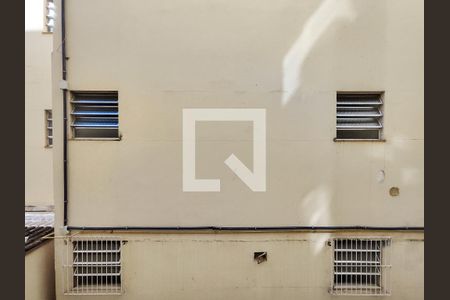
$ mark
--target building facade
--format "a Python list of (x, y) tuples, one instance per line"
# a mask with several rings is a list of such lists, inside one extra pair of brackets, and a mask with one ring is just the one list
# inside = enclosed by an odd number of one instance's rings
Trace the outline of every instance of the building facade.
[(53, 47), (53, 86), (55, 234), (56, 299), (94, 299), (107, 294), (109, 299), (327, 299), (375, 295), (392, 299), (423, 299), (424, 214), (423, 119), (423, 1), (330, 1), (253, 1), (55, 0), (57, 15)]
[(47, 24), (52, 24), (53, 15), (47, 6), (54, 1), (42, 0), (25, 0), (25, 7), (25, 121), (25, 205), (28, 210), (46, 210), (53, 209), (53, 164), (52, 141), (52, 97), (51, 56), (53, 39), (51, 29)]

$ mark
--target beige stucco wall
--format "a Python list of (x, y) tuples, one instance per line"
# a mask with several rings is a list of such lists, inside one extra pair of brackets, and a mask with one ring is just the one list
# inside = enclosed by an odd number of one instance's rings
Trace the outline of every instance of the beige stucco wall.
[[(123, 292), (122, 296), (108, 296), (108, 299), (131, 299), (135, 300), (150, 299), (292, 299), (367, 299), (367, 297), (344, 296), (336, 297), (329, 294), (332, 273), (332, 248), (326, 244), (328, 239), (339, 235), (352, 236), (362, 234), (353, 232), (343, 233), (300, 233), (182, 234), (112, 234), (121, 237), (128, 242), (123, 246), (121, 255)], [(391, 253), (391, 295), (380, 299), (404, 300), (424, 299), (423, 259), (424, 259), (423, 235), (419, 233), (389, 233), (392, 240)], [(254, 251), (268, 251), (268, 261), (259, 264), (254, 261), (253, 256)], [(63, 296), (61, 284), (57, 289), (58, 299), (71, 299), (75, 296)], [(89, 300), (98, 299), (99, 296), (78, 296), (78, 298)], [(385, 236), (387, 234), (378, 232), (370, 235)], [(63, 250), (63, 240), (58, 240)], [(58, 255), (57, 260), (61, 259), (64, 255)], [(109, 234), (96, 233), (104, 236)], [(56, 278), (65, 277), (61, 275)]]
[(54, 249), (54, 245), (53, 241), (49, 241), (38, 247), (32, 250), (25, 255), (25, 300), (50, 300), (55, 299), (55, 294)]
[[(156, 1), (81, 1), (67, 1), (67, 34), (68, 80), (70, 90), (118, 90), (121, 141), (69, 141), (69, 225), (141, 225), (154, 226), (177, 225), (340, 225), (423, 226), (423, 1), (214, 1)], [(254, 193), (222, 162), (233, 152), (252, 169), (251, 123), (206, 122), (197, 126), (197, 178), (221, 178), (221, 193), (186, 193), (182, 191), (182, 108), (265, 108), (267, 116), (267, 192)], [(332, 141), (335, 136), (336, 91), (385, 91), (384, 142), (341, 143)], [(400, 187), (400, 197), (392, 198), (388, 192), (392, 186)], [(377, 176), (383, 169), (386, 180), (378, 183)], [(54, 105), (59, 111), (61, 97), (56, 97)]]
[(51, 66), (52, 34), (43, 33), (44, 0), (25, 0), (25, 7), (26, 8), (25, 15), (26, 22), (25, 31), (25, 205), (32, 206), (46, 206), (53, 205), (53, 187), (52, 158), (53, 154), (51, 148), (46, 148), (46, 131), (45, 115), (44, 110), (52, 108), (51, 84)]
[[(328, 225), (423, 226), (423, 0), (376, 1), (304, 1), (236, 0), (230, 1), (66, 0), (68, 85), (70, 90), (119, 90), (119, 104), (121, 141), (68, 141), (69, 226), (200, 226), (204, 225), (231, 226)], [(153, 234), (121, 235), (130, 241), (124, 247), (123, 267), (125, 292), (121, 299), (329, 299), (330, 253), (324, 242), (331, 235), (326, 233), (222, 234)], [(246, 123), (233, 124), (208, 122), (197, 126), (197, 178), (221, 178), (222, 191), (218, 193), (182, 193), (182, 108), (265, 108), (267, 112), (267, 193), (253, 193), (222, 163), (232, 152), (252, 169), (251, 125)], [(336, 91), (385, 91), (384, 142), (334, 143)], [(392, 233), (392, 299), (423, 299), (423, 234)], [(55, 114), (54, 172), (55, 177), (56, 233), (62, 236), (63, 212), (62, 114)], [(61, 37), (56, 33), (53, 60), (53, 106), (55, 112), (62, 112), (62, 92), (57, 88), (61, 77)], [(56, 255), (57, 299), (71, 298), (63, 296), (62, 255)], [(268, 264), (255, 265), (252, 259), (253, 251), (269, 250)], [(400, 197), (388, 196), (391, 186), (400, 187)], [(62, 240), (56, 240), (56, 253), (66, 251)], [(381, 169), (386, 173), (383, 183), (376, 180)], [(368, 232), (372, 237), (386, 233)]]

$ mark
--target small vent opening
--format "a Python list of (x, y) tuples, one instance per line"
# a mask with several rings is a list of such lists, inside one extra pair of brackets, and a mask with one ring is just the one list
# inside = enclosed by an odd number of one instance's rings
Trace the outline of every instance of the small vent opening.
[(263, 262), (267, 261), (267, 252), (263, 251), (265, 252), (254, 252), (254, 259), (257, 263), (258, 264), (262, 263)]
[(56, 14), (56, 10), (54, 0), (46, 0), (45, 11), (45, 18), (44, 16), (45, 21), (44, 28), (44, 32), (51, 33), (55, 32), (54, 31), (55, 22)]
[(46, 147), (52, 147), (53, 145), (53, 125), (52, 110), (45, 110), (45, 124), (46, 128), (45, 133), (46, 131)]
[(104, 139), (119, 138), (119, 123), (118, 119), (119, 115), (118, 108), (118, 93), (116, 92), (80, 93), (78, 92), (73, 94), (71, 117), (72, 117), (72, 121), (71, 125), (74, 138), (85, 138)]
[(337, 93), (337, 109), (336, 114), (337, 118), (336, 133), (336, 139), (377, 140), (381, 139), (381, 133), (383, 126), (382, 120), (383, 116), (383, 109), (382, 93)]

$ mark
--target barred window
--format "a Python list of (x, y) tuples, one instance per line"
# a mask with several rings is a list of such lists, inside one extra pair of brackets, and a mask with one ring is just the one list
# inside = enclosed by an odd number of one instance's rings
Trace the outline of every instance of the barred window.
[(337, 118), (336, 133), (336, 140), (379, 140), (381, 137), (383, 126), (383, 111), (382, 113), (383, 104), (382, 93), (337, 93), (337, 109), (336, 114)]
[(383, 296), (390, 295), (390, 255), (389, 251), (391, 243), (390, 238), (336, 238), (332, 241), (334, 258), (333, 269), (333, 280), (331, 293), (335, 295), (378, 295)]
[(113, 139), (117, 139), (119, 137), (119, 133), (118, 129), (119, 125), (118, 116), (119, 116), (118, 107), (118, 92), (74, 92), (73, 97), (71, 102), (72, 106), (71, 116), (73, 120), (71, 124), (73, 136), (75, 138)]
[(122, 243), (120, 239), (110, 238), (92, 237), (94, 238), (78, 238), (67, 243), (67, 254), (65, 268), (65, 294), (76, 295), (96, 295), (100, 294), (109, 295), (122, 293), (122, 280), (121, 251)]
[(45, 110), (45, 133), (46, 131), (45, 137), (46, 141), (45, 143), (46, 147), (52, 147), (53, 145), (53, 127), (52, 110)]

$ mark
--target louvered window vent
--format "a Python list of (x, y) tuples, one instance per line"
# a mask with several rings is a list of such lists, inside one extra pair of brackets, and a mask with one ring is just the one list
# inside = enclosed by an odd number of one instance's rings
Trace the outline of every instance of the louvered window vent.
[(73, 94), (72, 103), (72, 109), (71, 113), (72, 121), (71, 125), (74, 139), (75, 138), (115, 139), (119, 137), (118, 106), (118, 92), (98, 92), (80, 93), (78, 92)]
[(44, 31), (49, 33), (53, 33), (54, 31), (55, 21), (56, 15), (56, 11), (55, 7), (54, 0), (46, 0), (46, 4), (45, 23), (45, 27)]
[(336, 135), (336, 139), (373, 140), (377, 140), (381, 139), (381, 133), (383, 126), (383, 104), (382, 93), (337, 93), (337, 110), (336, 114), (337, 118), (337, 123), (336, 127), (337, 131)]
[(333, 277), (331, 291), (332, 295), (349, 295), (362, 296), (366, 295), (383, 296), (390, 295), (390, 271), (391, 267), (390, 260), (390, 254), (391, 238), (336, 238), (331, 241), (333, 248), (334, 263), (333, 264)]
[(122, 280), (121, 276), (122, 272), (121, 259), (121, 254), (122, 242), (119, 238), (103, 237), (81, 237), (79, 238), (72, 238), (72, 241), (66, 240), (66, 260), (64, 265), (65, 269), (64, 275), (65, 285), (64, 293), (67, 295), (109, 295), (122, 293)]
[(53, 127), (52, 110), (45, 110), (45, 114), (46, 138), (46, 147), (52, 147), (53, 145)]

